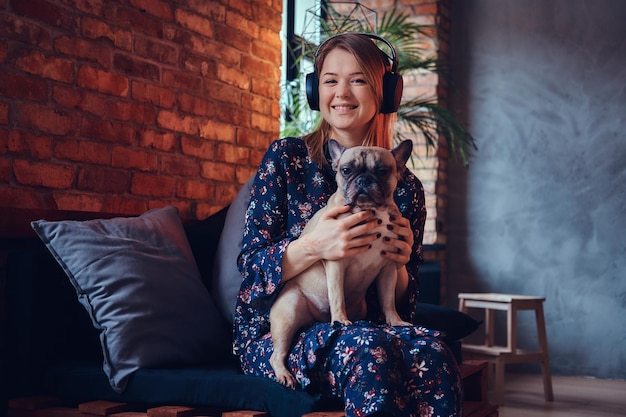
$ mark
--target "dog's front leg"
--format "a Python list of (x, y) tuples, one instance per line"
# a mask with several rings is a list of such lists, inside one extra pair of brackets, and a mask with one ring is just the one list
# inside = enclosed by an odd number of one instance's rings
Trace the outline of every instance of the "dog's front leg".
[(396, 264), (390, 261), (383, 269), (377, 278), (376, 282), (380, 304), (387, 323), (392, 326), (410, 326), (412, 324), (403, 320), (402, 319), (397, 312), (396, 305), (395, 296), (397, 280), (397, 271)]
[(340, 262), (336, 261), (325, 261), (329, 306), (331, 317), (331, 323), (337, 321), (345, 325), (349, 325), (352, 324), (347, 315), (345, 299), (345, 292), (344, 283), (345, 279), (344, 275), (344, 271)]

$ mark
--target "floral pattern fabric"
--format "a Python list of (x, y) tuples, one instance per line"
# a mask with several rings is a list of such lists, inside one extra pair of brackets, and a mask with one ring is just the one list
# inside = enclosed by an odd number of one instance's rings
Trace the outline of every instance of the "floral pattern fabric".
[[(346, 416), (362, 416), (381, 411), (396, 416), (460, 416), (462, 400), (461, 382), (457, 365), (447, 346), (441, 342), (439, 332), (418, 326), (396, 327), (385, 325), (377, 300), (376, 286), (372, 285), (367, 294), (368, 318), (348, 326), (337, 323), (318, 323), (302, 331), (297, 337), (288, 358), (288, 367), (303, 389), (313, 389), (331, 397), (344, 398)], [(240, 360), (243, 373), (276, 379), (269, 360), (273, 350), (269, 321), (269, 310), (281, 287), (282, 256), (290, 242), (299, 237), (306, 223), (317, 210), (325, 206), (330, 196), (338, 188), (330, 164), (320, 166), (310, 159), (304, 141), (299, 138), (284, 138), (272, 143), (265, 155), (255, 178), (246, 217), (242, 249), (238, 262), (243, 279), (235, 313), (233, 350)], [(409, 303), (398, 311), (404, 320), (413, 322), (418, 289), (417, 273), (421, 262), (422, 236), (426, 215), (423, 186), (408, 169), (403, 172), (393, 198), (405, 218), (409, 219), (414, 235), (414, 250), (407, 268), (409, 279)]]

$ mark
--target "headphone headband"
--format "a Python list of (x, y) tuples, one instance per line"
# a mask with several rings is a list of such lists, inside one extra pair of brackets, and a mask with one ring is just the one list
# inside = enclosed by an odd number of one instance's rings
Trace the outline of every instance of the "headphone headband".
[[(354, 34), (366, 36), (371, 39), (382, 42), (388, 46), (391, 52), (391, 58), (376, 45), (378, 49), (387, 59), (391, 61), (391, 70), (385, 70), (382, 82), (383, 97), (380, 112), (384, 114), (394, 113), (398, 110), (402, 96), (403, 86), (403, 82), (402, 75), (397, 73), (398, 61), (396, 51), (392, 44), (385, 39), (377, 35), (368, 33), (356, 32), (351, 32)], [(308, 106), (313, 110), (320, 110), (319, 101), (319, 76), (317, 68), (317, 60), (320, 51), (325, 44), (334, 38), (345, 35), (347, 33), (342, 33), (331, 36), (319, 45), (314, 56), (314, 71), (306, 75), (306, 91)]]
[[(382, 37), (378, 35), (364, 32), (349, 32), (353, 34), (368, 36), (371, 39), (376, 40), (382, 42), (390, 48), (391, 54), (391, 58), (383, 51), (379, 49), (392, 63), (390, 72), (396, 74), (398, 66), (398, 61), (396, 51), (393, 45), (388, 41)], [(322, 42), (318, 47), (314, 55), (314, 65), (316, 64), (319, 52), (326, 43), (335, 38), (341, 36), (345, 35), (345, 33), (339, 33), (331, 36)]]

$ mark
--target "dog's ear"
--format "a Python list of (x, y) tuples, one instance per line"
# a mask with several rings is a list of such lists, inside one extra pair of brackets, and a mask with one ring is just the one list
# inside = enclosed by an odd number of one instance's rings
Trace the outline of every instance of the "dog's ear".
[(332, 162), (332, 166), (335, 171), (337, 170), (338, 163), (342, 155), (346, 148), (333, 138), (328, 141), (328, 148), (329, 152)]
[(396, 161), (397, 167), (399, 173), (403, 171), (410, 156), (412, 152), (413, 146), (413, 142), (410, 140), (405, 140), (393, 149), (391, 151)]

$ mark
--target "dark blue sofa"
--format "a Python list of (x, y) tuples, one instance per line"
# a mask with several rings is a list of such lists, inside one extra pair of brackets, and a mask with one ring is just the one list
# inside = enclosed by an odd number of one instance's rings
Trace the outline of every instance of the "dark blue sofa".
[[(43, 395), (56, 397), (69, 406), (93, 400), (106, 400), (142, 404), (147, 406), (182, 405), (197, 407), (211, 407), (221, 410), (259, 410), (268, 412), (272, 417), (290, 417), (326, 409), (336, 409), (342, 405), (313, 393), (291, 390), (267, 379), (243, 375), (230, 351), (231, 341), (225, 338), (223, 342), (223, 354), (210, 366), (164, 369), (141, 369), (132, 375), (124, 392), (120, 394), (112, 390), (102, 369), (102, 351), (96, 331), (84, 309), (76, 300), (76, 293), (63, 271), (28, 225), (31, 220), (46, 217), (52, 220), (71, 219), (83, 220), (104, 215), (100, 213), (46, 212), (0, 209), (0, 252), (4, 260), (2, 268), (3, 287), (0, 346), (0, 391), (4, 398), (0, 415), (6, 415), (8, 399)], [(439, 266), (435, 263), (425, 263), (419, 278), (425, 285), (427, 300), (422, 297), (418, 313), (422, 325), (449, 332), (447, 340), (460, 361), (460, 338), (472, 332), (479, 324), (454, 310), (438, 306)], [(184, 221), (184, 228), (205, 285), (210, 290), (215, 254), (227, 212), (226, 208), (202, 221)]]

